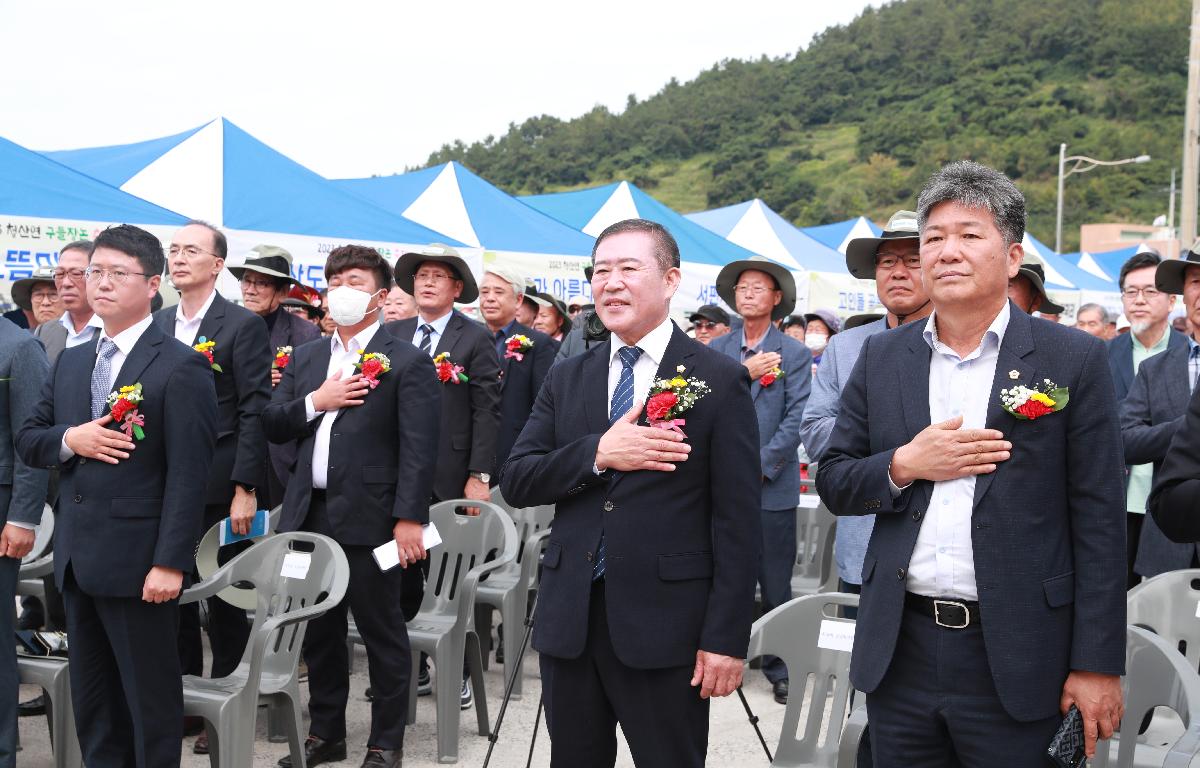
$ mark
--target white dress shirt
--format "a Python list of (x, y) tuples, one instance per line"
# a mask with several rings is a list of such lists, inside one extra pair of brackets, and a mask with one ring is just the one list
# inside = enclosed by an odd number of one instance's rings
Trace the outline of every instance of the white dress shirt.
[(419, 314), (417, 317), (417, 324), (412, 341), (413, 345), (419, 349), (424, 335), (421, 326), (427, 323), (434, 329), (430, 336), (430, 353), (431, 357), (435, 356), (438, 345), (451, 317), (453, 310), (444, 315), (432, 321), (425, 321)]
[[(929, 597), (948, 597), (971, 601), (978, 600), (973, 554), (971, 525), (977, 476), (969, 475), (962, 478), (934, 483), (932, 495), (910, 560), (907, 577), (907, 591)], [(1000, 347), (1010, 318), (1010, 305), (1006, 302), (983, 336), (979, 346), (963, 359), (939, 340), (936, 327), (936, 311), (927, 321), (923, 336), (932, 350), (929, 375), (929, 403), (931, 423), (938, 423), (962, 414), (962, 429), (984, 429)]]
[(65, 312), (59, 319), (60, 324), (64, 326), (67, 334), (64, 348), (72, 348), (91, 340), (93, 336), (93, 329), (103, 329), (103, 321), (94, 313), (78, 333), (74, 329), (74, 323), (69, 312)]
[(634, 389), (633, 400), (635, 405), (639, 400), (644, 401), (665, 355), (674, 327), (669, 317), (635, 344), (627, 344), (613, 333), (610, 349), (608, 384), (608, 396), (606, 414), (611, 410), (612, 397), (618, 383), (623, 365), (618, 353), (620, 348), (628, 346), (637, 346), (643, 351), (633, 367), (634, 381)]
[(215, 288), (193, 318), (189, 319), (185, 317), (182, 301), (177, 308), (174, 335), (176, 339), (190, 347), (195, 344), (199, 328), (205, 315), (215, 300), (216, 292)]
[[(315, 434), (312, 462), (312, 484), (315, 489), (326, 489), (328, 485), (329, 444), (332, 426), (340, 409), (325, 411), (317, 411), (313, 403), (313, 392), (305, 397), (306, 415), (309, 422), (321, 415), (321, 421)], [(336, 330), (330, 338), (331, 352), (326, 378), (333, 376), (336, 371), (342, 371), (342, 378), (346, 378), (353, 374), (355, 364), (359, 359), (359, 351), (364, 350), (381, 327), (379, 323), (373, 323), (353, 337), (348, 345), (343, 346), (340, 335)]]
[[(100, 345), (104, 339), (109, 339), (116, 345), (117, 350), (110, 359), (110, 379), (107, 383), (107, 389), (111, 390), (117, 381), (121, 370), (126, 359), (140, 338), (153, 321), (152, 314), (111, 338), (102, 329), (95, 343), (95, 351), (98, 352)], [(67, 446), (66, 437), (69, 428), (63, 435), (60, 451), (60, 461), (65, 461), (76, 454)]]

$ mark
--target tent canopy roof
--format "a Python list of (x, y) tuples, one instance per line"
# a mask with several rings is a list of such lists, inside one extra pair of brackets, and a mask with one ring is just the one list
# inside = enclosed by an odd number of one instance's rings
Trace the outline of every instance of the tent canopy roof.
[(688, 214), (686, 218), (735, 243), (794, 269), (801, 269), (829, 273), (843, 273), (847, 271), (845, 257), (836, 250), (816, 240), (786, 220), (758, 198), (741, 203), (707, 211)]

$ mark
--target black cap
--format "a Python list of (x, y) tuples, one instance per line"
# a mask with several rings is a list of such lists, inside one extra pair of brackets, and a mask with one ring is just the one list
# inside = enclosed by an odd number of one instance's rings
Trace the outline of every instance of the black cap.
[(690, 315), (689, 321), (695, 323), (697, 319), (701, 318), (706, 319), (714, 323), (729, 325), (730, 321), (728, 313), (720, 307), (714, 304), (708, 304), (701, 307)]

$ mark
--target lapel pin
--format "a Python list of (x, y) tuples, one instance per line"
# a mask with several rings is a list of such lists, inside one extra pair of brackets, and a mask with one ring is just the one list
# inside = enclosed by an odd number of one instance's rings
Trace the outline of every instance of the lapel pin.
[(1019, 370), (1010, 370), (1009, 375), (1010, 380), (1017, 380), (1020, 376)]

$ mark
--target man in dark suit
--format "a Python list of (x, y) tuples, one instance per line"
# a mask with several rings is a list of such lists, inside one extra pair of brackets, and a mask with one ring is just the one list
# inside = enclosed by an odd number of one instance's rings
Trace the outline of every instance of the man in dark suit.
[[(91, 768), (179, 765), (182, 730), (182, 681), (176, 641), (179, 623), (178, 595), (193, 567), (217, 425), (216, 392), (205, 359), (155, 326), (149, 311), (164, 265), (161, 244), (151, 233), (123, 224), (97, 236), (87, 275), (88, 301), (106, 324), (97, 344), (73, 347), (61, 353), (39, 403), (17, 437), (17, 452), (28, 465), (60, 469), (60, 502), (55, 534), (55, 573), (65, 599), (71, 650), (70, 676), (75, 720), (85, 764)], [(110, 401), (140, 393), (132, 411), (114, 424)]]
[[(1152, 250), (1135, 254), (1122, 266), (1119, 276), (1123, 307), (1130, 324), (1129, 332), (1117, 336), (1108, 342), (1109, 365), (1119, 405), (1128, 396), (1142, 362), (1169, 349), (1179, 349), (1186, 352), (1189, 347), (1186, 336), (1171, 328), (1168, 319), (1176, 297), (1156, 287), (1157, 268), (1163, 259)], [(1151, 488), (1154, 468), (1151, 463), (1126, 465), (1127, 588), (1131, 588), (1141, 580), (1136, 569), (1136, 563), (1148, 496)]]
[[(1139, 368), (1132, 387), (1120, 408), (1125, 461), (1136, 464), (1152, 463), (1156, 479), (1174, 437), (1184, 425), (1188, 404), (1200, 373), (1200, 344), (1188, 337), (1186, 345), (1172, 345), (1166, 351), (1146, 359)], [(1197, 545), (1176, 543), (1167, 538), (1151, 516), (1147, 516), (1142, 527), (1135, 568), (1137, 575), (1149, 578), (1168, 571), (1197, 567)], [(1156, 284), (1159, 290), (1171, 294), (1182, 294), (1184, 307), (1196, 333), (1200, 333), (1200, 255), (1194, 247), (1183, 259), (1164, 260), (1156, 268)]]
[[(1023, 196), (1004, 175), (974, 162), (948, 164), (931, 178), (919, 198), (922, 276), (935, 310), (929, 320), (868, 338), (843, 394), (840, 415), (818, 471), (817, 489), (835, 515), (875, 514), (875, 525), (865, 558), (850, 680), (867, 698), (875, 766), (1039, 766), (1069, 704), (1082, 711), (1087, 754), (1120, 723), (1125, 641), (1124, 530), (1120, 494), (1121, 447), (1112, 388), (1100, 340), (1019, 312), (1007, 299), (1007, 283), (1021, 265), (1025, 215)], [(1066, 390), (1032, 398), (1023, 388), (1052, 391), (1049, 381)]]
[[(270, 398), (270, 354), (265, 323), (255, 314), (225, 299), (215, 288), (227, 255), (227, 243), (223, 232), (206, 223), (193, 220), (175, 233), (168, 250), (168, 267), (172, 282), (180, 294), (180, 303), (155, 313), (155, 322), (162, 331), (189, 347), (200, 346), (215, 383), (218, 401), (217, 442), (206, 493), (205, 530), (228, 517), (235, 533), (248, 533), (258, 506), (255, 492), (265, 484), (267, 445), (260, 417)], [(250, 633), (245, 611), (216, 597), (207, 600), (209, 614), (208, 631), (213, 655), (212, 676), (219, 679), (231, 673), (240, 662)], [(198, 604), (192, 603), (182, 607), (179, 643), (183, 673), (199, 676), (204, 673)], [(207, 754), (207, 735), (201, 734), (195, 747), (199, 754)], [(241, 551), (226, 547), (221, 553), (221, 563)]]
[[(298, 441), (298, 461), (283, 503), (279, 531), (306, 530), (330, 536), (343, 547), (351, 570), (346, 600), (309, 625), (303, 649), (309, 672), (311, 726), (305, 749), (307, 765), (346, 759), (346, 705), (348, 696), (347, 611), (351, 607), (368, 653), (370, 683), (374, 693), (364, 768), (390, 768), (401, 765), (411, 666), (410, 646), (400, 602), (401, 582), (417, 570), (407, 568), (425, 557), (421, 526), (427, 522), (439, 427), (440, 388), (429, 356), (380, 329), (381, 305), (391, 285), (391, 271), (376, 250), (354, 244), (332, 250), (326, 264), (330, 312), (339, 326), (330, 340), (321, 339), (297, 348), (263, 417), (271, 441)], [(394, 538), (402, 567), (382, 572), (371, 554), (374, 548)], [(290, 757), (279, 762), (290, 767)]]
[[(270, 245), (257, 245), (241, 266), (228, 267), (232, 275), (239, 280), (245, 308), (263, 318), (267, 326), (272, 362), (270, 373), (272, 387), (278, 386), (285, 367), (274, 363), (283, 349), (293, 348), (320, 337), (320, 330), (316, 325), (286, 310), (283, 304), (291, 287), (302, 285), (291, 276), (292, 256), (286, 249)], [(260, 488), (259, 498), (265, 499), (264, 506), (272, 508), (281, 503), (296, 455), (295, 442), (268, 445), (269, 460), (266, 493)]]
[[(551, 368), (531, 416), (501, 474), (502, 493), (515, 506), (558, 504), (553, 530), (546, 549), (533, 642), (540, 653), (554, 767), (613, 766), (616, 755), (616, 727), (619, 722), (638, 766), (703, 766), (707, 749), (709, 696), (726, 696), (740, 685), (752, 618), (760, 545), (759, 499), (761, 486), (757, 426), (746, 368), (686, 336), (668, 318), (669, 302), (681, 282), (676, 241), (659, 223), (629, 219), (609, 226), (595, 241), (592, 285), (600, 317), (612, 333), (611, 340)], [(642, 413), (653, 383), (676, 377), (707, 385), (707, 392), (682, 412), (660, 412), (658, 399)], [(648, 425), (647, 414), (654, 414), (658, 428)]]
[[(788, 269), (757, 256), (725, 265), (717, 277), (717, 290), (722, 299), (743, 317), (742, 329), (711, 340), (710, 348), (745, 366), (751, 379), (751, 394), (758, 420), (761, 491), (762, 558), (758, 576), (763, 614), (792, 599), (791, 579), (796, 559), (796, 510), (800, 489), (799, 446), (802, 421), (811, 388), (812, 354), (806, 346), (781, 332), (773, 322), (788, 316), (796, 305), (796, 284)], [(789, 691), (789, 674), (782, 660), (774, 656), (763, 658), (762, 672), (772, 684), (775, 701), (786, 705)]]
[[(492, 264), (485, 271), (480, 289), (480, 310), (489, 333), (493, 336), (495, 349), (500, 362), (501, 379), (500, 422), (497, 439), (495, 468), (490, 479), (493, 485), (497, 484), (499, 470), (507, 459), (512, 447), (528, 419), (544, 379), (554, 361), (556, 344), (549, 336), (517, 321), (516, 312), (523, 298), (524, 277), (504, 265)], [(518, 335), (529, 340), (527, 345), (519, 344), (510, 350), (509, 346)]]

